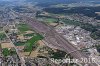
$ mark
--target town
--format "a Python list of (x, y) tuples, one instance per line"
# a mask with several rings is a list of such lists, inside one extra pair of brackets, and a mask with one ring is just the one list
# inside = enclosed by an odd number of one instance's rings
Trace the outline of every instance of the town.
[[(21, 1), (16, 1), (16, 0), (13, 2), (7, 1), (9, 2), (1, 1), (5, 4), (1, 4), (0, 7), (0, 66), (100, 66), (100, 60), (99, 62), (100, 56), (100, 20), (93, 17), (85, 16), (87, 15), (77, 13), (73, 14), (57, 14), (51, 13), (48, 11), (43, 7), (37, 6), (35, 2), (34, 4), (31, 2), (26, 2), (25, 0)], [(60, 59), (62, 60), (67, 58), (70, 59), (79, 59), (80, 62), (81, 60), (81, 58), (86, 58), (85, 59), (87, 63), (84, 62), (84, 61), (81, 63), (64, 63), (59, 61), (55, 63), (50, 59)], [(52, 8), (50, 7), (60, 8), (64, 5), (60, 4), (57, 4), (59, 5), (53, 5), (49, 7)], [(90, 62), (89, 64), (87, 61), (88, 58), (94, 59), (95, 61), (94, 63)], [(65, 4), (63, 4), (69, 8), (66, 10), (73, 9), (72, 5), (71, 7), (70, 5), (74, 4), (73, 3), (68, 6)], [(98, 13), (99, 15), (99, 11), (94, 13)]]

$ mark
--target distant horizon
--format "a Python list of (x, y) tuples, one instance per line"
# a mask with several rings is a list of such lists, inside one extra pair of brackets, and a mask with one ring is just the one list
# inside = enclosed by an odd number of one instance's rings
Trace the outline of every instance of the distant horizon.
[(50, 0), (0, 0), (0, 2), (17, 2), (15, 1), (20, 2), (24, 2), (28, 3), (29, 2), (33, 3), (37, 2), (39, 4), (55, 4), (62, 3), (66, 4), (71, 3), (81, 3), (79, 2), (88, 3), (100, 3), (100, 1), (96, 0), (52, 0), (54, 1)]

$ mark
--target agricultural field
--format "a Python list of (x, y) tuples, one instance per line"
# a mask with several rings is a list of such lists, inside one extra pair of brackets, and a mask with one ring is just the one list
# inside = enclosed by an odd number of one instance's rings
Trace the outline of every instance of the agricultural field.
[(30, 37), (34, 35), (34, 33), (29, 33), (31, 34), (24, 34), (24, 36)]
[(35, 34), (33, 37), (26, 42), (24, 51), (28, 52), (32, 51), (34, 45), (35, 46), (36, 46), (36, 42), (43, 39), (43, 38), (44, 37), (39, 34)]
[(31, 52), (32, 51), (34, 46), (36, 46), (36, 44), (38, 41), (43, 39), (43, 36), (37, 33), (33, 30), (26, 24), (20, 23), (22, 24), (18, 24), (18, 29), (20, 32), (18, 35), (17, 40), (18, 38), (18, 42), (13, 43), (16, 45), (14, 46), (20, 46), (18, 47), (23, 46), (24, 47), (23, 51), (24, 49), (24, 52)]
[[(24, 56), (37, 57), (35, 56), (40, 57), (46, 57), (44, 56), (49, 55), (49, 52), (51, 56), (49, 57), (54, 58), (64, 58), (66, 54), (65, 52), (60, 51), (54, 52), (56, 51), (51, 49), (51, 48), (44, 46), (46, 45), (41, 41), (44, 37), (38, 33), (37, 33), (34, 31), (32, 32), (29, 27), (28, 30), (25, 26), (24, 30), (23, 29), (23, 24), (19, 30), (21, 31), (24, 31), (24, 33), (21, 33), (21, 36), (19, 37), (23, 36), (25, 38), (31, 38), (29, 39), (28, 39), (24, 42), (19, 42), (15, 45), (21, 47), (23, 46), (24, 48), (22, 53), (20, 53)], [(45, 17), (45, 22), (52, 23), (57, 21), (57, 19), (52, 18), (48, 18), (46, 19)], [(44, 44), (44, 45), (40, 45), (43, 44)], [(38, 43), (39, 42), (41, 43)]]
[(56, 18), (52, 18), (42, 17), (43, 18), (39, 18), (37, 19), (47, 23), (53, 23), (57, 22), (57, 19)]
[(30, 30), (30, 27), (28, 25), (24, 24), (18, 24), (18, 28), (21, 33), (25, 32), (26, 31)]
[(57, 19), (53, 18), (45, 18), (44, 21), (45, 22), (51, 23), (56, 22), (57, 22)]

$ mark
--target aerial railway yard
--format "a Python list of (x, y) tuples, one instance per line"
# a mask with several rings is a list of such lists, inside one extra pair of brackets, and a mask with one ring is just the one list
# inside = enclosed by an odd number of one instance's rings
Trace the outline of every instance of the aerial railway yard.
[[(46, 3), (38, 5), (32, 2), (20, 1), (14, 0), (14, 2), (11, 2), (3, 3), (0, 1), (0, 47), (0, 66), (100, 66), (100, 39), (100, 18), (99, 20), (100, 15), (99, 13), (100, 9), (98, 9), (99, 7), (93, 4), (90, 8), (90, 6), (92, 4), (87, 3), (87, 4), (82, 3), (62, 4), (56, 4), (58, 5), (53, 4), (54, 2), (48, 6), (47, 4), (49, 3)], [(69, 61), (68, 63), (66, 59), (70, 60)], [(75, 59), (76, 63), (72, 60)], [(81, 6), (83, 4), (86, 6)], [(59, 60), (60, 58), (60, 62)]]
[[(44, 40), (46, 41), (48, 46), (51, 47), (55, 47), (57, 49), (63, 50), (64, 51), (70, 54), (72, 55), (70, 56), (74, 56), (73, 57), (78, 59), (85, 58), (89, 58), (89, 57), (85, 55), (85, 54), (80, 51), (78, 51), (76, 47), (75, 47), (69, 42), (61, 35), (55, 31), (52, 27), (42, 23), (31, 18), (26, 17), (22, 18), (24, 19), (27, 24), (28, 24), (35, 30), (39, 33), (44, 35), (45, 36)], [(96, 66), (96, 64), (94, 63), (90, 63), (89, 66)]]

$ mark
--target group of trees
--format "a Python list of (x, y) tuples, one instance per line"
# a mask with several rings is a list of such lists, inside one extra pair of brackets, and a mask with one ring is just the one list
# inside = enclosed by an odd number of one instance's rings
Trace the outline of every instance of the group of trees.
[(90, 36), (94, 39), (97, 40), (95, 39), (100, 39), (100, 30), (97, 30), (100, 28), (98, 27), (88, 23), (85, 23), (77, 21), (66, 19), (64, 20), (63, 20), (66, 24), (71, 25), (79, 26), (83, 29), (87, 30), (87, 31), (91, 32)]
[(92, 33), (91, 34), (90, 36), (95, 39), (100, 39), (100, 30), (98, 31), (96, 31)]
[(2, 51), (3, 55), (6, 56), (12, 55), (16, 54), (16, 50), (14, 48), (13, 50), (11, 49), (9, 50), (8, 48), (4, 48)]
[(86, 30), (91, 32), (90, 37), (96, 40), (96, 39), (100, 39), (100, 29), (99, 31), (97, 27), (92, 25), (93, 24), (84, 23), (86, 24), (82, 24), (81, 27), (82, 28)]
[(68, 8), (62, 7), (58, 7), (60, 8), (54, 7), (46, 7), (48, 8), (44, 8), (43, 11), (45, 11), (49, 13), (58, 14), (76, 14), (76, 13), (80, 14), (84, 14), (85, 16), (92, 17), (96, 17), (96, 19), (100, 19), (100, 16), (95, 13), (96, 12), (100, 12), (100, 7), (72, 7), (74, 8), (66, 7)]

